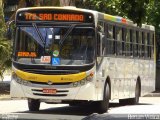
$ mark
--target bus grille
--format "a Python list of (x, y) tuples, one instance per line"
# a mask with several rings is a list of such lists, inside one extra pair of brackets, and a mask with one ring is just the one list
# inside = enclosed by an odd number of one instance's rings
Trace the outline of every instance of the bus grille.
[[(47, 82), (41, 82), (29, 81), (33, 84), (45, 85), (49, 85), (48, 84)], [(72, 83), (73, 82), (68, 82), (64, 83), (53, 83), (50, 85), (68, 85)]]
[(76, 70), (49, 70), (35, 69), (22, 69), (26, 72), (37, 74), (50, 75), (61, 75), (74, 74), (75, 74), (80, 72)]

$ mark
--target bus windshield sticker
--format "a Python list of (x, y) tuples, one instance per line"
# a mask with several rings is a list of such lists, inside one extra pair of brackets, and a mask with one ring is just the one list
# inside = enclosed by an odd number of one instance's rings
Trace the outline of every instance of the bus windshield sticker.
[(52, 35), (48, 35), (48, 39), (52, 39)]
[(51, 61), (51, 56), (41, 56), (41, 63), (50, 63)]
[(60, 58), (52, 58), (52, 65), (60, 65)]
[(34, 52), (18, 52), (18, 57), (37, 57), (37, 54)]
[(59, 55), (59, 51), (58, 50), (54, 50), (53, 52), (53, 56), (56, 57)]
[(55, 35), (55, 39), (60, 39), (60, 35)]

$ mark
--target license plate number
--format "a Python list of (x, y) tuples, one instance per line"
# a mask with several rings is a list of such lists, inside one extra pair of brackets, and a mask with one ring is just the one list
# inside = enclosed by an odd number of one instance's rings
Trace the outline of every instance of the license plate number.
[(43, 93), (52, 94), (56, 94), (56, 89), (48, 89), (44, 88), (43, 91)]

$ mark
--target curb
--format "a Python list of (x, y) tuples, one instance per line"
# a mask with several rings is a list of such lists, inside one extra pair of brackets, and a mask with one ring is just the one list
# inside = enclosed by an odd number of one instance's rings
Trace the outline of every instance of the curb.
[(13, 99), (9, 96), (11, 95), (0, 95), (0, 101), (5, 100), (11, 100)]
[(150, 93), (142, 97), (160, 97), (160, 92), (155, 92), (157, 93)]

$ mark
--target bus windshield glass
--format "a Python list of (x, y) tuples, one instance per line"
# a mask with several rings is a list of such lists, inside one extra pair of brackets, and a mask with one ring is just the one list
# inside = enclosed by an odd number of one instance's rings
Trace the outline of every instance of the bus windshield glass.
[(95, 55), (95, 32), (93, 28), (89, 27), (79, 27), (75, 25), (67, 26), (59, 26), (49, 27), (51, 26), (45, 27), (35, 25), (27, 27), (18, 27), (18, 35), (16, 43), (15, 56), (15, 61), (16, 61), (23, 64), (35, 64), (50, 65), (54, 66), (55, 65), (83, 65), (93, 63)]

